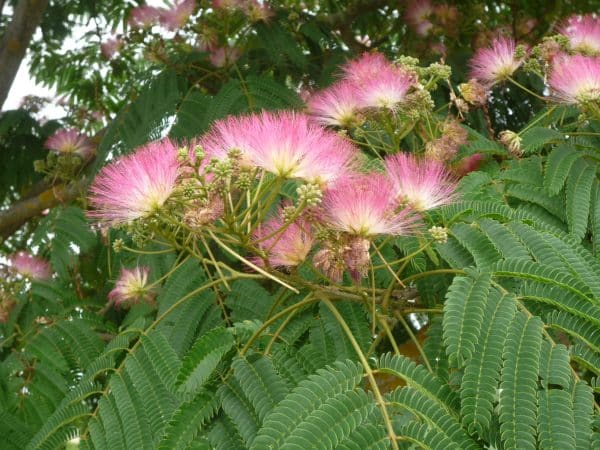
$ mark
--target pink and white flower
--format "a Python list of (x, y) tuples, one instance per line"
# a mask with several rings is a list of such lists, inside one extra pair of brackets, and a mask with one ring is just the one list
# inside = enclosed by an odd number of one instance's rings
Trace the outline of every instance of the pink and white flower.
[(393, 109), (405, 99), (407, 93), (414, 84), (415, 80), (414, 75), (400, 68), (390, 66), (379, 72), (378, 75), (371, 78), (362, 83), (359, 93), (359, 102), (362, 107), (367, 108), (382, 108)]
[(45, 141), (45, 147), (53, 151), (58, 154), (79, 154), (82, 158), (86, 158), (94, 153), (94, 147), (85, 135), (74, 129), (61, 129), (57, 131)]
[(344, 79), (348, 80), (359, 86), (368, 81), (380, 75), (380, 73), (389, 71), (393, 67), (383, 54), (376, 52), (372, 52), (368, 53), (364, 53), (358, 58), (345, 63), (342, 67), (342, 71)]
[(153, 294), (149, 288), (148, 282), (149, 272), (149, 267), (138, 267), (131, 269), (127, 269), (123, 268), (113, 290), (108, 295), (109, 303), (113, 304), (118, 308), (122, 306), (128, 307), (134, 304), (144, 301), (152, 302), (153, 298)]
[(227, 47), (215, 47), (211, 49), (209, 55), (209, 59), (212, 65), (219, 68), (225, 67), (230, 65), (235, 62), (239, 58), (240, 54), (239, 50), (234, 47)]
[(326, 192), (321, 205), (321, 209), (324, 222), (336, 230), (363, 237), (371, 237), (383, 234), (401, 235), (411, 231), (417, 219), (409, 208), (400, 208), (392, 185), (385, 175), (378, 173), (356, 174), (339, 181), (334, 187)]
[(571, 48), (576, 51), (580, 51), (587, 54), (592, 54), (596, 55), (600, 54), (600, 18), (595, 15), (587, 15), (579, 16), (573, 16), (566, 20), (560, 31), (562, 35), (566, 36), (569, 40)]
[(151, 26), (159, 20), (161, 13), (160, 9), (146, 5), (142, 5), (134, 8), (131, 11), (128, 22), (131, 27), (136, 28), (146, 28)]
[(174, 31), (183, 27), (186, 23), (194, 11), (196, 5), (195, 0), (183, 0), (182, 2), (176, 3), (169, 9), (164, 9), (160, 11), (159, 21), (162, 25), (169, 30)]
[(434, 12), (434, 8), (429, 0), (412, 0), (407, 3), (405, 14), (405, 20), (414, 30), (419, 36), (427, 36), (433, 25), (429, 19)]
[(556, 59), (549, 78), (549, 85), (554, 97), (560, 102), (570, 104), (576, 104), (600, 100), (600, 57), (594, 57), (578, 55), (566, 56)]
[(103, 168), (97, 176), (90, 189), (90, 204), (96, 209), (89, 212), (89, 216), (108, 225), (116, 225), (123, 224), (136, 219), (148, 216), (162, 207), (175, 189), (179, 173), (179, 168), (177, 146), (167, 138), (163, 140), (149, 143), (139, 148), (135, 153), (123, 157)]
[(285, 111), (283, 112), (264, 112), (243, 117), (232, 117), (216, 122), (210, 132), (202, 138), (200, 142), (209, 157), (224, 159), (231, 149), (239, 149), (242, 153), (241, 164), (261, 168), (283, 178), (299, 178), (327, 186), (353, 169), (357, 155), (357, 149), (348, 141), (339, 135), (312, 122), (308, 115)]
[(276, 113), (265, 112), (254, 117), (253, 125), (250, 129), (249, 139), (252, 149), (250, 157), (255, 165), (282, 178), (298, 178), (324, 185), (329, 185), (352, 169), (357, 155), (357, 150), (351, 143), (335, 133), (313, 123), (307, 115), (285, 111)]
[(470, 76), (476, 79), (489, 88), (489, 87), (508, 78), (522, 65), (523, 61), (515, 56), (516, 45), (514, 40), (507, 38), (501, 36), (492, 41), (491, 47), (478, 49), (470, 62), (471, 69)]
[(330, 87), (312, 95), (308, 101), (308, 112), (314, 117), (316, 121), (324, 125), (346, 127), (350, 126), (356, 122), (359, 107), (358, 96), (358, 89), (353, 83), (346, 81), (341, 81), (334, 84)]
[(419, 159), (413, 155), (404, 153), (399, 153), (386, 159), (385, 166), (393, 188), (393, 196), (401, 202), (405, 202), (413, 209), (419, 212), (435, 208), (442, 205), (450, 203), (454, 200), (456, 185), (454, 178), (441, 162), (433, 159)]
[[(258, 247), (266, 253), (269, 264), (274, 267), (294, 267), (302, 263), (306, 258), (314, 244), (315, 241), (310, 223), (305, 219), (301, 217), (297, 218), (294, 222), (287, 224), (284, 218), (282, 208), (276, 216), (270, 219), (258, 227), (254, 234), (254, 239), (257, 243)], [(262, 264), (262, 259), (256, 258), (257, 263)]]
[(20, 251), (10, 256), (9, 258), (12, 269), (22, 276), (34, 280), (48, 280), (52, 275), (52, 270), (50, 264), (42, 258), (35, 256), (23, 251)]

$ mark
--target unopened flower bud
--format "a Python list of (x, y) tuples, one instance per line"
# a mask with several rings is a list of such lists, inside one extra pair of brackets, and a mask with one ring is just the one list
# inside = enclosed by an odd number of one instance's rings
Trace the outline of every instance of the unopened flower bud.
[(459, 89), (464, 99), (469, 103), (475, 106), (483, 106), (487, 101), (487, 91), (484, 86), (475, 79), (471, 79), (468, 83), (463, 83), (459, 85)]
[(308, 183), (297, 188), (296, 192), (300, 201), (300, 202), (304, 202), (309, 206), (315, 206), (321, 202), (323, 193), (319, 185), (312, 183)]
[(34, 170), (36, 172), (40, 173), (45, 171), (46, 169), (46, 164), (44, 160), (35, 160), (33, 164)]
[(514, 132), (509, 130), (505, 130), (500, 133), (499, 136), (500, 141), (504, 146), (508, 148), (509, 152), (514, 156), (521, 156), (523, 152), (522, 153), (521, 143), (522, 139), (518, 134)]
[(444, 244), (447, 242), (448, 238), (448, 229), (444, 227), (434, 226), (429, 229), (429, 231), (432, 237), (437, 243)]
[(124, 241), (122, 239), (118, 238), (113, 241), (112, 247), (114, 252), (116, 253), (120, 253), (123, 249), (124, 245)]
[(178, 159), (183, 162), (186, 161), (189, 157), (189, 152), (188, 148), (184, 146), (185, 147), (179, 147), (178, 150)]
[(282, 208), (282, 216), (284, 220), (285, 223), (290, 223), (295, 220), (297, 214), (296, 211), (297, 211), (295, 207), (291, 205), (288, 205)]

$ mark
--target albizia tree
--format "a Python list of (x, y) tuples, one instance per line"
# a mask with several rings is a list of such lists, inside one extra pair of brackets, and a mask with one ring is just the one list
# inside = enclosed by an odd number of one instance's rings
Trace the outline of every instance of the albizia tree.
[[(600, 447), (599, 382), (600, 364), (600, 26), (597, 2), (388, 1), (320, 2), (237, 0), (178, 0), (161, 6), (118, 2), (44, 2), (40, 38), (31, 38), (32, 74), (58, 90), (66, 117), (46, 122), (37, 111), (48, 100), (28, 98), (20, 109), (0, 115), (0, 236), (0, 448), (199, 449), (591, 449)], [(23, 21), (19, 12), (32, 1), (18, 1), (12, 16), (2, 16), (5, 44)], [(69, 29), (88, 29), (75, 45), (60, 46)]]

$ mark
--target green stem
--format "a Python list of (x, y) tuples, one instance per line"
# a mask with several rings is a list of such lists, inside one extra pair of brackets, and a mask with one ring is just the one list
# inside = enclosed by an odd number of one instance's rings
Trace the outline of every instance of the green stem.
[(392, 423), (389, 416), (385, 402), (376, 381), (372, 370), (366, 358), (347, 323), (334, 305), (327, 298), (322, 298), (323, 303), (328, 307), (346, 334), (357, 354), (365, 371), (376, 400), (381, 410), (383, 420), (386, 426), (392, 449), (399, 450), (397, 439)]

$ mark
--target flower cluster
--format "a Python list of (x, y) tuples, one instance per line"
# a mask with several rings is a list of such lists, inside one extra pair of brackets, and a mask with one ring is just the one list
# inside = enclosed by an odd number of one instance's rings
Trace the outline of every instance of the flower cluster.
[(308, 111), (320, 124), (347, 127), (351, 127), (360, 121), (359, 111), (364, 110), (381, 108), (395, 111), (399, 104), (407, 100), (407, 96), (412, 87), (416, 87), (417, 80), (414, 72), (405, 67), (393, 65), (382, 54), (375, 52), (364, 54), (356, 60), (352, 60), (342, 67), (342, 78), (327, 89), (316, 93), (308, 100)]
[[(88, 214), (105, 226), (119, 226), (140, 223), (138, 219), (151, 218), (150, 222), (158, 224), (162, 221), (169, 227), (180, 222), (190, 233), (201, 234), (226, 229), (241, 242), (247, 242), (256, 267), (289, 270), (305, 262), (316, 247), (312, 264), (333, 280), (339, 281), (345, 269), (357, 283), (365, 275), (370, 263), (371, 242), (383, 236), (412, 234), (417, 230), (423, 212), (452, 201), (456, 183), (441, 161), (400, 153), (384, 160), (384, 172), (361, 172), (357, 147), (345, 137), (314, 122), (310, 116), (292, 111), (264, 112), (232, 117), (216, 121), (207, 133), (179, 149), (169, 138), (144, 145), (132, 154), (120, 158), (102, 169), (90, 188), (90, 203), (94, 209)], [(142, 296), (148, 273), (140, 269), (136, 271), (125, 271), (110, 296), (111, 302), (117, 305)], [(267, 213), (278, 201), (279, 189), (288, 181), (298, 184), (295, 195), (281, 205), (273, 217)], [(357, 77), (363, 68), (360, 64), (354, 73)]]
[(129, 25), (133, 28), (146, 28), (150, 27), (158, 22), (166, 29), (172, 31), (176, 31), (184, 26), (196, 8), (196, 0), (181, 0), (174, 3), (169, 9), (163, 8), (159, 8), (146, 5), (139, 6), (132, 9), (129, 18)]

